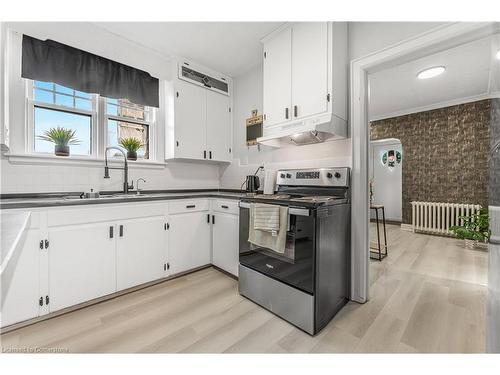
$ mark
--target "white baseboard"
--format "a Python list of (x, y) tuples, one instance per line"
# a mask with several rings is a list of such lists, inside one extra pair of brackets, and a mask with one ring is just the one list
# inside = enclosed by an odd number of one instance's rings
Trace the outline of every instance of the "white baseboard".
[(405, 231), (414, 232), (414, 229), (412, 224), (406, 224), (402, 223), (401, 226), (401, 230)]

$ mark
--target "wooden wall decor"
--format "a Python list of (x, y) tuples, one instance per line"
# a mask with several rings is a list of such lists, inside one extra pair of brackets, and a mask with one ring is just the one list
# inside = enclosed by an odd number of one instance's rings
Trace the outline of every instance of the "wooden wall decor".
[(246, 119), (246, 142), (247, 146), (257, 145), (257, 138), (261, 137), (262, 133), (263, 115), (258, 115), (258, 110), (252, 110), (251, 117)]

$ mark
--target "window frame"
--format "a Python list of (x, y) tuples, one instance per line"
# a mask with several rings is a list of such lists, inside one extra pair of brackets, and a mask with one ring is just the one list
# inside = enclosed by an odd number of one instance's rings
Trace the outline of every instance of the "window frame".
[[(108, 120), (124, 122), (146, 126), (148, 126), (148, 135), (149, 155), (149, 159), (137, 158), (142, 162), (146, 163), (150, 161), (153, 162), (157, 160), (157, 148), (156, 144), (157, 128), (157, 108), (148, 106), (144, 106), (148, 109), (149, 114), (151, 118), (147, 120), (143, 120), (118, 116), (114, 115), (108, 114), (107, 110), (108, 98), (104, 97), (99, 97), (99, 105), (102, 110), (103, 117), (102, 121), (103, 137), (104, 144), (103, 151), (104, 152), (109, 143), (108, 134)], [(120, 157), (113, 157), (114, 159), (118, 159)]]
[(53, 153), (35, 151), (35, 124), (34, 122), (35, 108), (43, 108), (63, 112), (89, 116), (91, 120), (90, 139), (90, 155), (71, 155), (67, 158), (75, 157), (82, 158), (98, 158), (98, 140), (99, 136), (98, 121), (98, 107), (97, 103), (98, 99), (98, 95), (94, 94), (89, 94), (91, 97), (92, 110), (86, 110), (55, 104), (34, 100), (34, 80), (26, 79), (26, 104), (27, 111), (26, 115), (27, 121), (27, 136), (25, 140), (25, 148), (28, 154), (35, 155), (50, 155)]
[[(36, 107), (83, 115), (90, 116), (91, 120), (91, 135), (90, 146), (91, 150), (90, 155), (71, 155), (65, 158), (66, 160), (77, 159), (103, 159), (108, 142), (108, 119), (111, 120), (127, 122), (148, 126), (149, 148), (149, 159), (138, 159), (137, 162), (142, 163), (156, 163), (162, 159), (158, 157), (157, 137), (158, 133), (158, 108), (147, 106), (150, 118), (147, 120), (142, 120), (111, 115), (107, 113), (107, 98), (96, 94), (89, 94), (91, 98), (92, 110), (87, 110), (55, 104), (38, 101), (34, 100), (34, 80), (29, 79), (25, 79), (26, 126), (25, 149), (25, 154), (33, 156), (52, 156), (52, 153), (35, 151), (35, 129), (34, 116)], [(111, 160), (120, 158), (109, 155)]]

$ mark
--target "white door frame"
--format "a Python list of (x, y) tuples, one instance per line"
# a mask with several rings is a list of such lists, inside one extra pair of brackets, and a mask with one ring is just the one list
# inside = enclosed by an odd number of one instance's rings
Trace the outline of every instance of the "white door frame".
[(369, 97), (368, 74), (381, 69), (446, 49), (480, 37), (493, 34), (499, 25), (493, 22), (484, 23), (461, 22), (447, 24), (364, 57), (351, 61), (350, 72), (350, 86), (352, 154), (352, 215), (351, 246), (352, 261), (351, 266), (351, 300), (362, 303), (369, 299), (369, 191), (368, 187), (369, 175), (369, 144), (368, 109)]

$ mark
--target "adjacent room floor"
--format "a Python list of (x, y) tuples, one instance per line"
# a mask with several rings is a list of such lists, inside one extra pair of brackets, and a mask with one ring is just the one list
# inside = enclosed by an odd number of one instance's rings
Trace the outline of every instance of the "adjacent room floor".
[(313, 338), (239, 295), (236, 281), (214, 269), (209, 268), (83, 309), (1, 335), (2, 348), (45, 348), (73, 352), (284, 352), (485, 352), (485, 308), (487, 288), (487, 253), (479, 250), (465, 250), (460, 240), (404, 232), (398, 226), (388, 225), (389, 256), (381, 262), (372, 261), (370, 268), (371, 300), (365, 304), (349, 303), (324, 330)]

